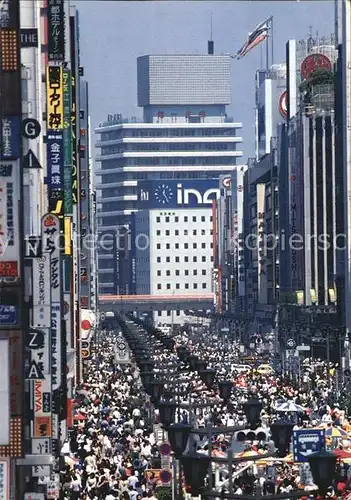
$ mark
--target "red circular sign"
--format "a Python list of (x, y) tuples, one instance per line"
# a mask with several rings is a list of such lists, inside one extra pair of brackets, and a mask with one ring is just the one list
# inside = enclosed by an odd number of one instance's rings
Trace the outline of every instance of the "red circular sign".
[(84, 319), (81, 324), (81, 328), (84, 330), (90, 330), (92, 326), (89, 320), (85, 319)]
[(160, 455), (165, 456), (166, 456), (170, 455), (171, 451), (171, 448), (169, 444), (168, 443), (164, 443), (160, 445), (159, 449)]
[(279, 102), (279, 108), (280, 114), (284, 117), (282, 118), (287, 118), (287, 91), (284, 91), (280, 97)]
[(301, 65), (301, 74), (304, 79), (307, 79), (312, 72), (317, 69), (326, 69), (330, 71), (332, 70), (332, 64), (329, 58), (322, 54), (317, 53), (315, 54), (311, 54), (306, 57), (303, 61)]
[(160, 478), (162, 483), (167, 483), (171, 481), (172, 477), (171, 471), (164, 469), (160, 471)]

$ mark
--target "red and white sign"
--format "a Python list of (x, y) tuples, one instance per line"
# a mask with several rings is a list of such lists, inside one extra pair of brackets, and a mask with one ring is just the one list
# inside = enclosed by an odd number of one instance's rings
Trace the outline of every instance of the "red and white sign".
[(288, 112), (287, 109), (287, 91), (284, 91), (281, 95), (279, 101), (279, 112), (286, 120)]
[(306, 80), (310, 74), (317, 69), (325, 69), (331, 71), (332, 69), (332, 64), (329, 58), (323, 54), (315, 53), (316, 54), (311, 54), (306, 57), (301, 64), (301, 76)]
[(19, 222), (19, 212), (18, 208), (19, 200), (18, 170), (19, 166), (18, 161), (1, 161), (0, 164), (0, 278), (18, 278), (20, 274), (20, 245)]

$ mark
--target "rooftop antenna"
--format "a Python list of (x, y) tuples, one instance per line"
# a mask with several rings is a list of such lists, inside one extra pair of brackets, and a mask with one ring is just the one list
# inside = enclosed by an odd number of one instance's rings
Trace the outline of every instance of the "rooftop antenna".
[(214, 53), (214, 43), (212, 39), (212, 32), (213, 28), (212, 17), (212, 11), (210, 14), (210, 39), (208, 42), (208, 53), (209, 55), (213, 55)]

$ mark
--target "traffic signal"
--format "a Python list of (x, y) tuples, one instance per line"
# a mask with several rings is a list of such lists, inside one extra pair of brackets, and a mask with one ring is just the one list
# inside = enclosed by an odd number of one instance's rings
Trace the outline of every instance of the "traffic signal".
[(235, 435), (235, 437), (236, 441), (240, 442), (251, 441), (266, 441), (269, 439), (270, 435), (270, 431), (261, 427), (255, 430), (246, 430), (238, 431)]

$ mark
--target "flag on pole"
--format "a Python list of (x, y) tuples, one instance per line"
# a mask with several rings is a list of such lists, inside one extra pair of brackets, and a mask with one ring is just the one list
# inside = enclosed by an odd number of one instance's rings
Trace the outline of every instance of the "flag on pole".
[(240, 60), (243, 57), (251, 50), (268, 37), (270, 25), (272, 18), (271, 17), (261, 23), (248, 35), (248, 39), (237, 53), (235, 57)]

